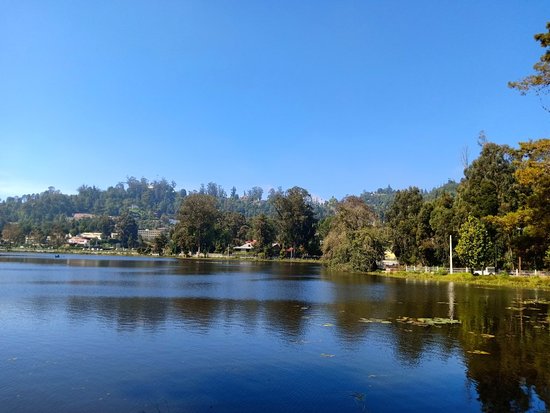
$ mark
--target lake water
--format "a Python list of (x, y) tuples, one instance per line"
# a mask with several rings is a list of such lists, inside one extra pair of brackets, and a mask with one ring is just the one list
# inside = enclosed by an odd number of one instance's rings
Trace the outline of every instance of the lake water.
[[(550, 410), (550, 340), (547, 292), (408, 281), (374, 276), (330, 273), (318, 265), (306, 264), (235, 262), (207, 262), (161, 259), (9, 254), (0, 254), (0, 412), (263, 412), (470, 412), (546, 411)], [(443, 319), (432, 325), (434, 316)]]

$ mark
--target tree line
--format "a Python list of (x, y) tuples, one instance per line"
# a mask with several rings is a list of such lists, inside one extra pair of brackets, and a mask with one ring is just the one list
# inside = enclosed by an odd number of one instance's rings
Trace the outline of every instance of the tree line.
[[(195, 191), (175, 190), (175, 183), (131, 178), (104, 191), (95, 187), (81, 186), (76, 195), (66, 195), (52, 188), (40, 194), (11, 198), (0, 202), (0, 227), (3, 243), (10, 245), (22, 244), (29, 238), (42, 245), (62, 246), (67, 235), (93, 231), (101, 232), (107, 240), (113, 233), (122, 247), (163, 254), (233, 253), (235, 247), (253, 240), (254, 254), (264, 257), (321, 257), (329, 265), (345, 269), (367, 271), (374, 270), (390, 249), (401, 263), (431, 266), (448, 266), (451, 235), (456, 265), (477, 269), (490, 266), (509, 271), (518, 267), (542, 269), (550, 266), (550, 139), (522, 142), (515, 148), (490, 142), (481, 138), (481, 155), (465, 168), (463, 179), (458, 183), (450, 182), (429, 192), (413, 187), (397, 191), (387, 188), (337, 200), (315, 201), (304, 188), (272, 189), (264, 200), (262, 188), (255, 187), (239, 196), (234, 188), (228, 194), (220, 185), (210, 183)], [(164, 232), (153, 241), (146, 242), (138, 237), (138, 229), (165, 228)], [(72, 219), (75, 212), (91, 214), (81, 219)]]

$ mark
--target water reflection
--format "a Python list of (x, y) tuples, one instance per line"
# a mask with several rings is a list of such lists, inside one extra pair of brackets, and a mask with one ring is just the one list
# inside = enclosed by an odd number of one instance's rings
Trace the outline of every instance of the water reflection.
[[(0, 304), (0, 322), (18, 307), (19, 313), (29, 313), (37, 319), (52, 320), (65, 317), (71, 325), (90, 325), (97, 322), (105, 328), (123, 333), (144, 332), (156, 337), (160, 332), (177, 330), (200, 337), (212, 338), (229, 331), (240, 331), (258, 340), (263, 334), (289, 347), (310, 340), (326, 340), (325, 332), (336, 341), (338, 351), (361, 355), (374, 340), (391, 351), (402, 366), (417, 368), (433, 358), (447, 359), (457, 356), (464, 362), (466, 376), (485, 412), (549, 410), (550, 406), (549, 303), (550, 295), (545, 292), (522, 290), (478, 288), (450, 283), (409, 282), (381, 277), (335, 273), (323, 270), (318, 266), (223, 262), (180, 262), (176, 260), (108, 259), (73, 258), (62, 261), (37, 257), (0, 258), (0, 262), (25, 264), (14, 274), (12, 266), (1, 273), (6, 305)], [(437, 317), (461, 322), (426, 325), (401, 321), (407, 319), (433, 319)], [(38, 272), (42, 264), (59, 266), (52, 272)], [(109, 268), (109, 272), (96, 271), (91, 268)], [(351, 365), (342, 365), (343, 372), (349, 370)]]

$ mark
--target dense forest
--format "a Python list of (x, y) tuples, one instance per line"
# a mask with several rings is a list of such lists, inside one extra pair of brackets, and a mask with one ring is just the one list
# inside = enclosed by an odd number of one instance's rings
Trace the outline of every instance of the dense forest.
[[(89, 244), (102, 248), (136, 248), (141, 252), (163, 254), (234, 253), (236, 248), (250, 241), (248, 254), (264, 257), (322, 257), (328, 265), (363, 271), (375, 269), (387, 250), (391, 250), (401, 263), (431, 266), (447, 266), (449, 261), (449, 235), (453, 238), (456, 265), (472, 268), (491, 266), (504, 270), (522, 268), (541, 269), (550, 267), (550, 139), (522, 142), (515, 148), (482, 140), (480, 156), (465, 168), (462, 180), (458, 184), (451, 181), (428, 192), (412, 187), (397, 191), (389, 187), (337, 200), (333, 198), (327, 201), (314, 200), (306, 189), (296, 187), (288, 189), (272, 189), (265, 195), (262, 188), (255, 187), (239, 195), (234, 187), (227, 193), (220, 185), (209, 183), (194, 191), (177, 190), (174, 182), (131, 178), (105, 190), (83, 184), (74, 195), (63, 194), (52, 187), (42, 193), (9, 198), (0, 202), (0, 227), (3, 246), (34, 245), (59, 248), (67, 244), (69, 237), (86, 233), (102, 234)], [(158, 231), (153, 239), (145, 239), (139, 232), (146, 229)]]

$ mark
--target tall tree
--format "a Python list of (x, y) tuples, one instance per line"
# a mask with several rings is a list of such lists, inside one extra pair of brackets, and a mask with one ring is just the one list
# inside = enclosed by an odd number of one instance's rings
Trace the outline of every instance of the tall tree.
[[(509, 82), (509, 87), (517, 89), (523, 95), (530, 91), (534, 91), (540, 99), (542, 94), (547, 94), (550, 86), (550, 22), (546, 23), (547, 32), (539, 33), (534, 36), (535, 40), (539, 42), (541, 47), (546, 48), (545, 53), (541, 56), (539, 61), (533, 66), (536, 74), (530, 75), (519, 81), (515, 82)], [(543, 106), (546, 110), (550, 110), (548, 107), (543, 104)]]
[(252, 231), (253, 239), (256, 241), (255, 248), (259, 251), (266, 255), (270, 254), (271, 247), (275, 239), (276, 235), (276, 231), (275, 226), (271, 219), (265, 214), (260, 214), (252, 219)]
[(315, 229), (317, 221), (314, 215), (311, 198), (310, 194), (305, 189), (298, 187), (294, 187), (283, 193), (276, 193), (270, 198), (273, 204), (276, 212), (276, 220), (279, 232), (279, 236), (283, 246), (293, 248), (293, 252), (300, 250), (304, 252), (311, 253), (318, 247), (315, 244)]
[(491, 215), (502, 215), (517, 208), (518, 202), (518, 186), (514, 175), (515, 169), (513, 162), (513, 151), (509, 146), (496, 144), (491, 142), (483, 142), (481, 154), (464, 172), (464, 178), (461, 182), (458, 191), (459, 208), (462, 208), (464, 219), (470, 214), (479, 218)]
[(218, 220), (220, 214), (218, 209), (216, 200), (213, 196), (199, 193), (195, 193), (187, 196), (182, 202), (178, 215), (179, 222), (176, 227), (174, 234), (175, 240), (181, 248), (199, 254), (202, 252), (206, 253), (211, 249), (215, 238)]
[(418, 214), (416, 238), (418, 249), (418, 255), (419, 259), (422, 264), (431, 266), (439, 264), (436, 254), (437, 246), (435, 240), (435, 232), (430, 223), (430, 219), (434, 209), (434, 202), (424, 202)]
[(338, 204), (336, 214), (330, 221), (330, 228), (323, 242), (322, 248), (324, 261), (331, 267), (356, 271), (374, 271), (377, 267), (377, 262), (384, 258), (384, 248), (381, 233), (375, 226), (376, 216), (374, 212), (360, 197), (348, 196)]
[(485, 226), (480, 220), (473, 216), (469, 216), (467, 221), (460, 227), (460, 238), (457, 246), (456, 251), (463, 264), (470, 268), (472, 272), (476, 269), (482, 269), (489, 265), (493, 262), (494, 258), (493, 251), (493, 246), (487, 230)]
[(237, 245), (240, 245), (245, 242), (249, 231), (245, 216), (241, 213), (228, 211), (220, 212), (218, 226), (218, 238), (216, 244), (216, 250), (222, 252)]
[(518, 208), (501, 217), (490, 217), (490, 221), (496, 224), (507, 237), (510, 249), (516, 256), (514, 260), (522, 256), (530, 262), (536, 268), (544, 265), (545, 256), (550, 247), (550, 139), (541, 139), (536, 141), (520, 142), (520, 148), (515, 152), (516, 156), (515, 163), (516, 167), (515, 176), (518, 182), (523, 188), (522, 204)]
[(169, 239), (165, 232), (160, 233), (155, 239), (154, 238), (152, 251), (162, 256), (169, 242)]
[(4, 226), (2, 232), (2, 239), (7, 242), (13, 244), (19, 245), (24, 243), (25, 239), (25, 234), (23, 230), (19, 224), (15, 223), (9, 223)]
[(461, 224), (457, 218), (454, 206), (455, 197), (449, 193), (443, 193), (433, 202), (433, 209), (430, 215), (430, 225), (433, 231), (433, 240), (435, 251), (435, 260), (438, 265), (448, 264), (449, 260), (449, 236), (451, 235), (455, 243), (458, 239), (458, 231)]
[(395, 198), (386, 215), (391, 235), (392, 249), (397, 258), (402, 262), (406, 264), (415, 264), (420, 260), (420, 256), (417, 241), (417, 234), (419, 214), (423, 204), (423, 198), (420, 190), (416, 187), (412, 187), (397, 192)]
[(136, 244), (138, 240), (138, 227), (136, 221), (132, 215), (132, 214), (126, 211), (118, 218), (116, 225), (116, 229), (118, 233), (119, 238), (123, 247), (128, 248), (133, 248)]

